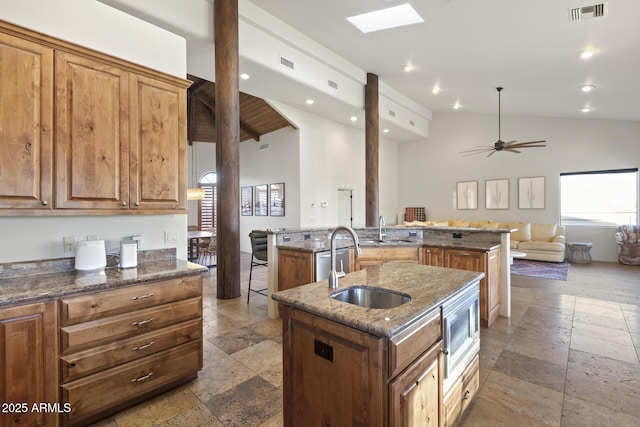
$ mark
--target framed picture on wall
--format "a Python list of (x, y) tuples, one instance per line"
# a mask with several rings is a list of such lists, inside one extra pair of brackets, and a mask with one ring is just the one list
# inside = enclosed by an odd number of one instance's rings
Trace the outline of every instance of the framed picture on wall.
[(478, 209), (478, 205), (477, 201), (478, 197), (478, 191), (477, 189), (478, 185), (478, 181), (466, 181), (464, 182), (457, 182), (456, 189), (456, 199), (457, 201), (456, 206), (458, 210)]
[(493, 180), (485, 180), (485, 202), (487, 210), (496, 209), (509, 209), (509, 179), (497, 179)]
[(521, 209), (545, 209), (545, 179), (544, 175), (539, 177), (524, 177), (518, 179), (518, 197), (519, 203), (518, 207)]
[(268, 184), (263, 184), (261, 185), (257, 185), (254, 187), (255, 201), (254, 208), (255, 206), (255, 216), (268, 216)]
[(285, 216), (285, 183), (276, 183), (270, 184), (269, 195), (269, 208), (271, 216)]
[(241, 188), (241, 216), (253, 216), (253, 186), (247, 186)]

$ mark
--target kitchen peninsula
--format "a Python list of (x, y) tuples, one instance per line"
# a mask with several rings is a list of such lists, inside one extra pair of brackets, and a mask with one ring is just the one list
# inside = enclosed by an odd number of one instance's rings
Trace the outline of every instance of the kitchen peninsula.
[[(379, 239), (379, 227), (355, 228), (361, 241), (362, 255), (355, 257), (350, 253), (350, 271), (377, 265), (389, 261), (399, 261), (484, 272), (486, 277), (481, 281), (481, 318), (483, 325), (488, 326), (500, 315), (510, 317), (510, 274), (509, 263), (510, 229), (498, 229), (445, 227), (418, 227), (392, 226), (385, 229), (385, 239)], [(268, 291), (270, 295), (280, 290), (314, 281), (313, 255), (329, 250), (328, 236), (333, 228), (321, 228), (280, 229), (268, 230)], [(268, 315), (272, 318), (278, 317), (278, 306), (274, 301), (268, 300)], [(337, 239), (338, 248), (351, 246), (351, 239)], [(281, 271), (280, 262), (285, 258), (285, 270)], [(286, 276), (294, 271), (295, 277)]]
[[(398, 262), (392, 262), (351, 273), (340, 279), (338, 289), (329, 289), (326, 280), (275, 293), (272, 298), (279, 302), (283, 321), (284, 426), (308, 424), (325, 425), (355, 425), (370, 426), (409, 425), (424, 426), (455, 425), (475, 396), (478, 388), (478, 373), (479, 327), (478, 323), (479, 285), (482, 273)], [(354, 287), (360, 287), (404, 296), (409, 300), (391, 308), (372, 308), (331, 298)]]

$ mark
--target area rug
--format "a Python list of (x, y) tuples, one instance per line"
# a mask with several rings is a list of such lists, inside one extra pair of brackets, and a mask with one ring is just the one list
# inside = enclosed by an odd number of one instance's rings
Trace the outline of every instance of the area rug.
[(515, 259), (511, 267), (511, 273), (517, 275), (543, 278), (566, 281), (570, 264), (566, 262), (561, 263), (537, 261), (522, 259)]

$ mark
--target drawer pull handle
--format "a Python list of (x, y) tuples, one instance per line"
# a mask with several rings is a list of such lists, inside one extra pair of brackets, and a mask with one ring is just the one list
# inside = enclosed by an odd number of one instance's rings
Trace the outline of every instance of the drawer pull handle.
[(137, 351), (146, 349), (154, 345), (156, 343), (154, 342), (148, 342), (150, 343), (137, 347), (135, 347), (131, 350), (133, 351)]
[(135, 383), (144, 381), (150, 378), (153, 374), (153, 372), (149, 372), (149, 373), (138, 378), (135, 378), (130, 381), (133, 383)]
[(470, 390), (467, 390), (464, 395), (462, 399), (463, 401), (469, 399), (470, 394)]
[(154, 296), (154, 293), (150, 293), (148, 294), (137, 296), (135, 296), (130, 299), (134, 300), (139, 300), (149, 298)]
[(144, 320), (136, 322), (133, 322), (132, 325), (133, 326), (141, 327), (154, 321), (154, 319), (152, 316), (151, 318)]

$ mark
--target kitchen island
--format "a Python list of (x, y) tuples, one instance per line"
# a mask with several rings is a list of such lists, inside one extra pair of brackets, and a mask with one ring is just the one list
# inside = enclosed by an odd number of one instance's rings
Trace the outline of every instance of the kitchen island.
[[(478, 311), (479, 282), (483, 273), (396, 262), (392, 262), (352, 273), (340, 279), (338, 289), (329, 289), (326, 281), (317, 282), (273, 294), (273, 299), (279, 302), (283, 323), (284, 422), (286, 426), (304, 425), (359, 425), (366, 426), (435, 425), (454, 425), (477, 392), (479, 338)], [(357, 285), (385, 290), (410, 297), (408, 301), (394, 308), (369, 308), (333, 299), (331, 295)], [(451, 347), (449, 317), (467, 317), (468, 330), (475, 330), (466, 346)], [(461, 363), (456, 369), (451, 366), (454, 357)], [(461, 356), (457, 350), (464, 347), (466, 353)]]

